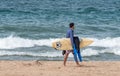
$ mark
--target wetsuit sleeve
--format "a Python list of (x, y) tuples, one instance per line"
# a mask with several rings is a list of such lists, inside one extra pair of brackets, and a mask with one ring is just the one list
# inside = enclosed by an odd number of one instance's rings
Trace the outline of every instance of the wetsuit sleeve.
[(74, 38), (73, 31), (70, 31), (70, 38), (72, 46), (73, 48), (74, 45), (74, 43), (73, 36)]

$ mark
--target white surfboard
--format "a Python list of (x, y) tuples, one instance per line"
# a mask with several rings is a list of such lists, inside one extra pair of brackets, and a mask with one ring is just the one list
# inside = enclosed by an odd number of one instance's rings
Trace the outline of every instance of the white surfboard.
[[(52, 47), (58, 50), (73, 50), (71, 44), (70, 38), (61, 38), (63, 39), (59, 39), (55, 41), (52, 43)], [(80, 48), (83, 48), (91, 44), (92, 42), (93, 44), (93, 40), (88, 39), (84, 38), (82, 38), (80, 44)]]

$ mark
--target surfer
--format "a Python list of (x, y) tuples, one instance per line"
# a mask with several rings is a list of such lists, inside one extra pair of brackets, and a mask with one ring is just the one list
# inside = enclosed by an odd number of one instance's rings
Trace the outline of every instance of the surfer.
[[(70, 38), (73, 50), (74, 48), (74, 40), (75, 42), (74, 37), (74, 23), (70, 23), (69, 26), (70, 29), (67, 31), (66, 38)], [(72, 50), (63, 50), (62, 54), (64, 55), (64, 64), (63, 62), (64, 66), (66, 66), (66, 62), (69, 54), (71, 51), (74, 56), (75, 61), (78, 66), (80, 66), (77, 58), (74, 51)]]

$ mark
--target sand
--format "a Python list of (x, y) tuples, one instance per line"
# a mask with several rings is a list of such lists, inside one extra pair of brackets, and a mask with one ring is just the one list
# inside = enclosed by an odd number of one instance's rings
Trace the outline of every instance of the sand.
[(63, 62), (61, 61), (0, 61), (0, 76), (120, 76), (120, 61), (92, 61), (88, 62), (90, 61), (82, 62), (81, 65), (82, 65), (81, 67), (77, 67), (74, 61), (69, 61), (67, 62), (67, 66), (63, 66)]

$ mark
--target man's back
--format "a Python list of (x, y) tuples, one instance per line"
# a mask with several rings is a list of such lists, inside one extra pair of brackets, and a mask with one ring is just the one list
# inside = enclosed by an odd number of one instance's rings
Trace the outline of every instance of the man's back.
[(71, 43), (73, 47), (74, 42), (74, 38), (73, 40), (74, 35), (74, 31), (71, 29), (70, 29), (67, 31), (66, 38), (70, 38), (71, 39)]

